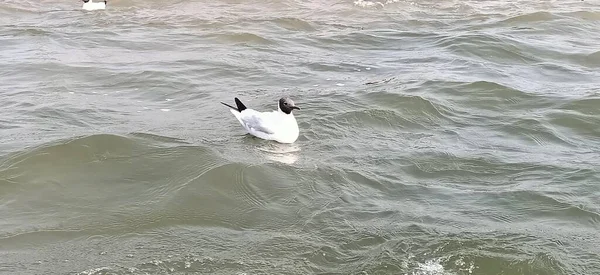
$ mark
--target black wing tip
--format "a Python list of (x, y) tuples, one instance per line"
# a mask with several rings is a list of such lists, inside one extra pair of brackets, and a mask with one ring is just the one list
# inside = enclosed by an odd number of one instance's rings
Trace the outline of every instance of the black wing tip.
[(247, 108), (236, 96), (234, 99), (237, 107), (233, 107), (233, 106), (223, 102), (219, 102), (222, 104), (226, 106), (239, 112), (241, 112)]
[(234, 98), (237, 108), (237, 109), (240, 113), (241, 112), (248, 108), (236, 97), (235, 96), (235, 100)]

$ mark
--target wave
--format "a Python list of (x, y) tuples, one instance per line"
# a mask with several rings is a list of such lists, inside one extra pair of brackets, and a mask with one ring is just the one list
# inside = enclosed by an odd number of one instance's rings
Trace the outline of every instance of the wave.
[[(173, 144), (182, 144), (180, 140), (165, 137), (158, 139), (155, 135), (135, 133), (130, 137), (108, 134), (101, 134), (57, 140), (20, 151), (11, 153), (3, 157), (0, 163), (0, 174), (4, 178), (10, 178), (25, 185), (36, 183), (38, 179), (46, 178), (52, 182), (52, 176), (60, 177), (65, 176), (62, 170), (76, 170), (83, 165), (113, 160), (119, 161), (139, 155), (143, 155), (145, 150), (151, 150), (153, 143), (159, 141), (164, 145)], [(51, 175), (44, 175), (47, 171)]]
[(600, 12), (596, 11), (586, 10), (582, 10), (584, 11), (578, 11), (563, 13), (561, 13), (561, 15), (579, 19), (587, 20), (592, 21), (599, 21), (600, 19)]
[(568, 100), (559, 106), (558, 105), (558, 109), (571, 111), (576, 112), (582, 115), (587, 116), (595, 116), (600, 117), (600, 112), (596, 106), (600, 106), (600, 96), (594, 95), (593, 96), (589, 96), (577, 99)]
[(282, 17), (274, 19), (269, 20), (278, 26), (287, 30), (300, 31), (315, 31), (316, 27), (308, 21), (298, 18), (288, 17)]
[(508, 108), (515, 109), (529, 109), (533, 105), (551, 104), (552, 100), (547, 98), (526, 92), (520, 89), (514, 88), (507, 85), (492, 81), (481, 80), (470, 82), (459, 82), (449, 83), (444, 86), (443, 92), (448, 94), (455, 98), (460, 98), (461, 105), (466, 105), (470, 109), (479, 109), (486, 112), (491, 111), (500, 111), (502, 112)]
[(570, 147), (576, 147), (577, 144), (572, 141), (566, 136), (561, 135), (555, 131), (548, 125), (542, 122), (544, 120), (533, 118), (522, 118), (518, 119), (515, 119), (511, 122), (493, 127), (499, 131), (515, 138), (530, 142), (537, 146), (547, 146), (555, 144), (564, 145)]
[(276, 42), (257, 34), (246, 32), (240, 32), (238, 33), (223, 33), (211, 35), (211, 37), (220, 41), (237, 44), (249, 44), (268, 45), (272, 45), (277, 44)]
[(559, 18), (559, 17), (552, 13), (543, 11), (538, 11), (540, 12), (535, 12), (531, 13), (523, 14), (511, 17), (507, 19), (502, 20), (500, 23), (516, 24), (525, 23), (537, 22), (542, 21), (551, 21)]
[[(558, 245), (553, 237), (540, 237), (527, 232), (512, 234), (500, 231), (482, 232), (467, 231), (461, 234), (429, 231), (427, 227), (419, 225), (404, 225), (396, 228), (400, 233), (390, 236), (383, 236), (377, 232), (353, 232), (353, 238), (344, 237), (338, 241), (349, 244), (344, 246), (326, 240), (318, 241), (309, 234), (305, 236), (279, 233), (263, 234), (256, 232), (247, 232), (251, 240), (244, 245), (226, 245), (220, 252), (208, 254), (203, 248), (194, 249), (189, 245), (184, 245), (186, 249), (168, 248), (173, 255), (149, 258), (132, 254), (132, 260), (126, 261), (113, 256), (120, 264), (94, 264), (75, 273), (80, 275), (119, 274), (188, 273), (259, 273), (267, 269), (275, 273), (337, 273), (352, 274), (357, 272), (371, 274), (386, 273), (424, 275), (474, 274), (479, 270), (492, 268), (498, 272), (514, 274), (529, 273), (577, 274), (585, 271), (585, 266), (564, 264), (565, 252), (561, 251), (552, 255), (537, 252), (537, 247)], [(211, 238), (223, 239), (231, 234), (226, 231), (219, 234), (213, 231), (208, 231), (203, 246), (208, 246)], [(186, 234), (193, 234), (193, 231), (178, 230)], [(278, 255), (273, 255), (272, 250), (281, 251)], [(585, 260), (578, 261), (581, 265)]]
[(54, 32), (48, 30), (40, 27), (30, 26), (31, 27), (9, 26), (5, 26), (5, 30), (4, 30), (6, 35), (23, 36), (40, 36), (47, 37), (54, 33)]
[[(170, 272), (204, 272), (211, 273), (260, 272), (268, 269), (275, 273), (348, 272), (362, 271), (374, 273), (384, 270), (418, 274), (427, 270), (450, 273), (498, 264), (496, 269), (511, 274), (524, 268), (541, 273), (562, 269), (562, 258), (534, 265), (517, 257), (546, 246), (548, 237), (541, 233), (533, 238), (521, 233), (508, 237), (502, 233), (479, 232), (451, 235), (445, 231), (464, 225), (435, 204), (457, 193), (453, 188), (420, 181), (405, 182), (406, 173), (395, 173), (399, 178), (384, 180), (362, 162), (356, 164), (359, 169), (346, 169), (326, 160), (315, 161), (315, 169), (269, 163), (233, 161), (223, 151), (207, 146), (195, 146), (176, 139), (142, 133), (127, 135), (94, 135), (53, 142), (7, 156), (0, 165), (0, 179), (11, 179), (17, 188), (9, 188), (0, 181), (0, 201), (8, 212), (0, 236), (3, 247), (19, 248), (25, 240), (37, 239), (35, 249), (50, 254), (44, 261), (60, 262), (63, 258), (47, 252), (56, 250), (55, 242), (75, 253), (64, 258), (80, 263), (69, 266), (81, 274), (136, 274)], [(548, 194), (506, 191), (506, 185), (493, 190), (486, 186), (487, 191), (469, 195), (513, 196), (527, 204), (513, 205), (520, 214), (539, 201), (544, 215), (570, 215), (571, 221), (598, 220), (593, 211), (582, 212), (571, 207), (572, 203), (546, 198)], [(456, 179), (464, 179), (464, 171), (472, 171), (473, 178), (497, 179), (538, 168), (523, 163), (486, 164), (472, 158), (453, 173)], [(520, 221), (522, 217), (510, 217), (504, 211), (477, 212), (483, 207), (478, 207), (464, 216), (478, 223)], [(420, 160), (431, 172), (457, 164), (457, 160), (450, 157), (431, 155)], [(471, 203), (458, 203), (452, 211), (464, 211)], [(297, 148), (281, 148), (286, 154), (299, 152)], [(87, 260), (90, 252), (100, 254), (93, 261)], [(449, 179), (443, 175), (433, 176), (437, 180)], [(497, 242), (502, 242), (504, 251), (499, 252)], [(7, 203), (6, 195), (15, 199)], [(473, 187), (473, 181), (463, 185)], [(50, 268), (44, 263), (38, 268)]]
[(337, 116), (337, 120), (345, 120), (355, 125), (402, 128), (410, 127), (425, 128), (432, 125), (438, 125), (444, 122), (451, 122), (452, 111), (447, 107), (428, 98), (420, 96), (402, 95), (384, 91), (375, 91), (362, 94), (360, 98), (365, 102), (373, 104), (374, 108), (364, 107), (360, 110), (350, 111)]
[(597, 138), (600, 138), (600, 130), (597, 126), (600, 122), (600, 118), (596, 117), (598, 116), (583, 115), (575, 113), (557, 112), (549, 112), (546, 116), (550, 124), (565, 131), (565, 136), (569, 136), (572, 138), (582, 138), (584, 143), (593, 144)]
[(469, 58), (474, 57), (489, 61), (490, 57), (494, 62), (502, 64), (507, 63), (514, 65), (515, 63), (526, 64), (541, 62), (541, 60), (533, 55), (529, 54), (525, 50), (520, 48), (520, 43), (508, 37), (483, 33), (477, 33), (473, 34), (447, 35), (433, 42), (433, 46), (443, 48), (451, 51), (452, 53)]
[(587, 64), (591, 65), (592, 66), (596, 66), (600, 65), (600, 51), (596, 51), (587, 55), (583, 58)]
[(5, 3), (0, 3), (0, 14), (4, 14), (4, 16), (12, 16), (16, 14), (34, 14), (38, 13), (37, 7), (38, 9), (40, 5), (34, 5), (33, 2), (29, 2), (19, 1), (19, 3), (14, 3), (14, 5), (9, 2), (9, 3), (3, 2)]
[[(13, 153), (3, 158), (0, 168), (0, 177), (20, 187), (3, 194), (0, 200), (15, 197), (20, 199), (5, 206), (24, 219), (34, 219), (39, 221), (30, 223), (23, 223), (9, 231), (16, 232), (33, 230), (31, 226), (43, 229), (60, 228), (64, 230), (85, 229), (93, 232), (99, 226), (106, 230), (120, 230), (134, 224), (153, 225), (153, 215), (162, 215), (160, 211), (148, 214), (144, 209), (167, 199), (186, 182), (188, 178), (212, 169), (225, 161), (208, 148), (183, 146), (181, 141), (174, 139), (158, 141), (147, 135), (134, 135), (129, 137), (105, 134), (101, 134), (52, 142), (30, 149)], [(72, 213), (65, 205), (79, 205), (84, 208), (74, 216), (57, 216), (53, 213)], [(28, 203), (37, 210), (30, 213), (22, 211)], [(106, 205), (100, 210), (86, 207), (83, 205)], [(170, 162), (169, 169), (162, 164)], [(54, 220), (61, 220), (60, 226), (56, 224)]]
[(580, 205), (577, 201), (573, 201), (561, 194), (556, 194), (556, 192), (550, 192), (527, 190), (516, 190), (512, 191), (504, 191), (498, 192), (497, 196), (511, 200), (523, 202), (518, 206), (514, 205), (510, 207), (512, 212), (516, 215), (524, 214), (533, 215), (537, 219), (543, 220), (547, 218), (554, 220), (570, 220), (578, 224), (593, 226), (600, 224), (600, 212), (595, 212), (592, 205)]
[(339, 34), (339, 32), (333, 32), (330, 34), (325, 34), (316, 36), (312, 38), (314, 44), (324, 48), (329, 48), (332, 46), (351, 47), (355, 49), (373, 49), (373, 45), (385, 45), (386, 40), (385, 34), (373, 33), (369, 33), (361, 31), (350, 31), (343, 34)]
[[(248, 213), (272, 211), (273, 207), (290, 196), (290, 174), (293, 170), (279, 159), (261, 163), (254, 155), (276, 154), (280, 152), (251, 152), (252, 148), (245, 148), (248, 160), (232, 161), (209, 146), (194, 146), (178, 139), (142, 133), (134, 133), (126, 136), (101, 134), (59, 140), (10, 154), (2, 158), (0, 164), (0, 204), (12, 214), (5, 216), (6, 220), (17, 219), (30, 222), (15, 223), (14, 227), (7, 226), (0, 231), (0, 241), (13, 241), (29, 234), (39, 235), (48, 232), (78, 231), (77, 235), (94, 234), (99, 231), (105, 234), (119, 234), (133, 229), (143, 231), (161, 228), (161, 221), (171, 224), (212, 226), (237, 230), (256, 225), (253, 219), (247, 218)], [(296, 150), (286, 150), (284, 154), (293, 154)], [(72, 211), (71, 206), (82, 208), (76, 212)], [(276, 219), (266, 224), (279, 224)], [(65, 238), (60, 234), (53, 237)]]

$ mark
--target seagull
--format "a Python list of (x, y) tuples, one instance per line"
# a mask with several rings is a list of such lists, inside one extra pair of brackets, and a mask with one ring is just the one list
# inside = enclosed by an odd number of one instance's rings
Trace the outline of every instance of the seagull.
[(278, 104), (278, 109), (270, 112), (261, 112), (247, 108), (236, 96), (235, 101), (237, 108), (222, 102), (222, 104), (230, 108), (231, 113), (235, 116), (249, 134), (262, 139), (269, 140), (273, 140), (280, 143), (294, 143), (297, 139), (299, 135), (299, 130), (298, 125), (292, 111), (294, 109), (300, 110), (289, 97), (284, 97), (280, 98)]
[(93, 0), (81, 0), (84, 2), (82, 8), (85, 10), (94, 10), (105, 9), (107, 2), (108, 1), (93, 2)]

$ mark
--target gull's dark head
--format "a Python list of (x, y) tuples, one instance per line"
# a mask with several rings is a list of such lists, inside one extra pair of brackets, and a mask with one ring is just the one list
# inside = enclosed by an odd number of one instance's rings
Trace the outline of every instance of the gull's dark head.
[(294, 108), (295, 109), (300, 110), (300, 108), (296, 106), (294, 102), (288, 97), (282, 97), (279, 101), (279, 109), (283, 112), (287, 114), (290, 114)]

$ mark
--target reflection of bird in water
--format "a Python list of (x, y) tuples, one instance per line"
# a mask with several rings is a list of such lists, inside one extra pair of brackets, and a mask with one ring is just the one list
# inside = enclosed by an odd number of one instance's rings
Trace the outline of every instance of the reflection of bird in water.
[(270, 160), (287, 164), (292, 164), (296, 162), (299, 157), (297, 153), (301, 150), (299, 146), (292, 144), (267, 143), (262, 146), (258, 147), (257, 149), (265, 153), (261, 155)]

